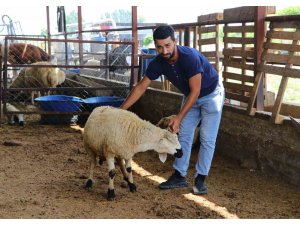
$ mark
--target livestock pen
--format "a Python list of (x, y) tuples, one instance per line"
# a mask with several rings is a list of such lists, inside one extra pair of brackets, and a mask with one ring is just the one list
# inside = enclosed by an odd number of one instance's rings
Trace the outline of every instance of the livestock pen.
[[(60, 123), (58, 122), (66, 123), (66, 117), (70, 121), (70, 117), (76, 116), (81, 118), (85, 118), (97, 104), (101, 104), (101, 95), (104, 98), (109, 96), (117, 98), (112, 100), (124, 98), (127, 94), (130, 86), (130, 76), (133, 66), (129, 66), (132, 56), (131, 52), (115, 53), (109, 54), (108, 50), (106, 51), (91, 51), (85, 54), (81, 65), (76, 62), (76, 52), (66, 61), (62, 55), (69, 55), (59, 47), (64, 41), (68, 45), (75, 45), (89, 43), (101, 46), (104, 50), (112, 42), (86, 41), (71, 40), (67, 42), (59, 39), (49, 39), (53, 48), (51, 57), (55, 59), (55, 63), (41, 62), (37, 64), (8, 64), (9, 57), (16, 57), (16, 54), (12, 56), (12, 50), (7, 50), (3, 58), (4, 62), (3, 79), (3, 88), (1, 92), (2, 100), (4, 104), (8, 102), (20, 108), (20, 113), (27, 114), (40, 114), (43, 122), (50, 121)], [(32, 92), (47, 93), (51, 92), (51, 95), (56, 95), (77, 97), (83, 100), (78, 108), (71, 102), (62, 101), (60, 106), (51, 109), (52, 102), (45, 102), (51, 107), (44, 107), (42, 99), (29, 100)], [(38, 77), (32, 77), (32, 71), (41, 71), (38, 73), (42, 73), (48, 69), (60, 69), (65, 75), (65, 80), (58, 85), (45, 84), (45, 81), (39, 81)], [(24, 39), (17, 37), (6, 37), (6, 44), (5, 49), (9, 49), (10, 46), (9, 41), (35, 42), (37, 46), (44, 43), (44, 39)], [(10, 68), (20, 71), (18, 75), (9, 80), (7, 75)], [(132, 49), (133, 42), (117, 42), (121, 47), (128, 46)], [(115, 61), (109, 62), (109, 59), (117, 59), (119, 58), (126, 58), (122, 62), (115, 65)], [(64, 119), (55, 119), (56, 115), (62, 115)], [(73, 105), (74, 108), (68, 108), (68, 105)], [(4, 108), (4, 112), (11, 113)], [(127, 63), (126, 56), (129, 60), (129, 64)], [(21, 57), (22, 50), (18, 56)], [(49, 76), (41, 74), (38, 76)], [(118, 71), (124, 71), (122, 74)], [(34, 61), (33, 58), (28, 60)], [(58, 100), (53, 100), (57, 103)], [(100, 102), (93, 102), (99, 100)]]
[[(5, 71), (8, 67), (25, 68), (31, 65), (6, 65), (1, 82), (1, 101), (6, 102), (17, 102), (25, 108), (19, 111), (25, 114), (25, 127), (1, 125), (1, 176), (5, 182), (0, 190), (2, 194), (0, 217), (5, 218), (194, 218), (299, 218), (300, 147), (299, 132), (299, 105), (286, 102), (283, 98), (288, 78), (299, 80), (299, 16), (290, 16), (280, 17), (267, 15), (275, 10), (271, 7), (241, 7), (225, 10), (221, 13), (199, 16), (198, 22), (186, 24), (174, 24), (181, 44), (192, 46), (201, 50), (215, 65), (223, 79), (227, 98), (224, 109), (211, 173), (207, 181), (210, 191), (206, 197), (192, 195), (189, 187), (174, 191), (160, 191), (157, 186), (170, 175), (172, 166), (171, 158), (164, 164), (160, 163), (155, 152), (137, 154), (134, 159), (133, 168), (137, 190), (135, 195), (128, 193), (126, 185), (121, 179), (114, 181), (118, 191), (116, 201), (109, 204), (105, 199), (107, 180), (107, 169), (100, 166), (95, 174), (96, 182), (94, 189), (89, 192), (84, 189), (88, 168), (88, 158), (84, 150), (81, 133), (69, 126), (69, 122), (80, 122), (76, 116), (89, 115), (88, 105), (84, 105), (86, 110), (73, 112), (45, 112), (29, 103), (29, 91), (55, 91), (55, 94), (78, 97), (82, 99), (97, 96), (112, 96), (125, 97), (133, 84), (139, 79), (144, 55), (136, 53), (132, 54), (138, 45), (128, 42), (132, 47), (131, 53), (125, 53), (131, 57), (131, 65), (120, 65), (127, 70), (119, 74), (109, 63), (109, 56), (101, 52), (101, 58), (93, 59), (85, 53), (81, 55), (79, 45), (73, 49), (78, 49), (68, 56), (65, 46), (69, 49), (70, 43), (88, 43), (104, 46), (94, 49), (106, 49), (111, 42), (56, 39), (49, 39), (51, 44), (60, 43), (57, 67), (66, 71), (66, 82), (59, 88), (24, 88), (14, 87), (12, 83), (22, 81), (17, 78), (10, 84)], [(182, 98), (175, 88), (167, 82), (155, 81), (140, 100), (130, 109), (144, 119), (156, 124), (161, 118), (178, 112)], [(269, 95), (267, 91), (268, 78), (270, 74), (283, 78), (278, 93)], [(72, 115), (67, 117), (67, 125), (42, 126), (48, 115), (66, 123), (64, 116)], [(194, 166), (198, 149), (193, 149), (190, 166)], [(145, 29), (152, 29), (156, 26), (136, 28), (135, 32)], [(187, 177), (188, 181), (193, 181), (193, 173), (188, 173)], [(55, 54), (54, 47), (50, 52)]]

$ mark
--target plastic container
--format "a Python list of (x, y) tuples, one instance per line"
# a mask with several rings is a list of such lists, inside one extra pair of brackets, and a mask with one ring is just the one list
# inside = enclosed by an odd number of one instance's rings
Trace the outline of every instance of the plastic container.
[(125, 99), (121, 97), (109, 96), (95, 96), (97, 97), (92, 97), (84, 99), (83, 100), (84, 104), (83, 105), (84, 109), (88, 111), (92, 111), (95, 108), (101, 106), (106, 106), (104, 105), (118, 107), (122, 104)]
[[(35, 99), (35, 100), (43, 111), (52, 112), (75, 112), (79, 110), (83, 103), (82, 99), (74, 96), (58, 95), (51, 95), (47, 96), (43, 96)], [(78, 117), (79, 116), (70, 114), (64, 115), (49, 115), (41, 114), (41, 124), (69, 124), (75, 122), (77, 122)]]
[(38, 102), (38, 103), (42, 110), (52, 112), (74, 112), (78, 111), (81, 106), (83, 102), (84, 101), (80, 98), (74, 96), (58, 95), (50, 95), (48, 96), (44, 96), (36, 98), (35, 101)]
[(78, 74), (80, 74), (80, 68), (72, 68), (67, 70), (72, 73), (73, 75), (73, 73)]
[(106, 41), (106, 38), (104, 37), (95, 37), (93, 38), (92, 39), (92, 40), (99, 41)]
[[(83, 98), (84, 103), (82, 104), (81, 111), (92, 112), (96, 107), (103, 106), (109, 106), (118, 107), (123, 103), (125, 99), (121, 97), (111, 96), (95, 96), (97, 97), (92, 97), (84, 99)], [(88, 117), (88, 115), (84, 115), (80, 114), (78, 118), (78, 123), (83, 124), (87, 121)]]

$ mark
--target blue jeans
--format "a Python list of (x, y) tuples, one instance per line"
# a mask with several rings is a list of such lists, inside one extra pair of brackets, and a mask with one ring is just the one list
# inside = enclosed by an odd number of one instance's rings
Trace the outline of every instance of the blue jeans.
[[(189, 165), (190, 158), (193, 139), (195, 130), (200, 121), (200, 147), (198, 155), (198, 159), (195, 166), (196, 172), (195, 177), (198, 174), (205, 175), (207, 176), (209, 172), (214, 153), (216, 140), (219, 128), (221, 118), (222, 110), (224, 103), (224, 89), (221, 79), (218, 85), (214, 91), (210, 94), (206, 96), (199, 98), (194, 104), (189, 111), (185, 116), (181, 122), (180, 126), (179, 135), (179, 141), (181, 145), (183, 152), (183, 156), (180, 158), (175, 158), (173, 165), (174, 169), (180, 172), (181, 176), (186, 176)], [(184, 104), (185, 99), (184, 97), (183, 102)]]

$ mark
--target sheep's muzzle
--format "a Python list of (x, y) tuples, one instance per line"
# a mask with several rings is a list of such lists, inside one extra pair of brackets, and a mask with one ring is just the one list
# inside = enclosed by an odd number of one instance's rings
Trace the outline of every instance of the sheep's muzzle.
[(177, 152), (173, 155), (175, 156), (173, 157), (180, 158), (183, 156), (183, 152), (182, 149), (176, 149)]

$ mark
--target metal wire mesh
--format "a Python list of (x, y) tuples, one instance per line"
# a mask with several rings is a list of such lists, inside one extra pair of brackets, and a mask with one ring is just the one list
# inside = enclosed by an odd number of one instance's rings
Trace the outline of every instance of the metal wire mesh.
[[(119, 43), (113, 48), (111, 42), (79, 41), (68, 42), (64, 40), (62, 41), (55, 39), (51, 41), (51, 56), (43, 50), (49, 47), (43, 40), (35, 40), (35, 45), (29, 44), (29, 40), (25, 40), (21, 43), (15, 44), (7, 42), (4, 49), (3, 68), (1, 75), (1, 80), (3, 84), (1, 103), (2, 115), (5, 114), (7, 118), (6, 122), (12, 123), (14, 117), (17, 119), (15, 115), (24, 114), (25, 123), (34, 122), (39, 122), (47, 124), (56, 124), (76, 122), (85, 122), (88, 116), (95, 107), (103, 105), (110, 105), (118, 107), (127, 95), (129, 90), (129, 85), (131, 73), (132, 51), (132, 47), (131, 43)], [(86, 51), (80, 51), (85, 44)], [(12, 110), (8, 105), (12, 105), (16, 108)]]

